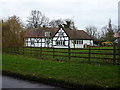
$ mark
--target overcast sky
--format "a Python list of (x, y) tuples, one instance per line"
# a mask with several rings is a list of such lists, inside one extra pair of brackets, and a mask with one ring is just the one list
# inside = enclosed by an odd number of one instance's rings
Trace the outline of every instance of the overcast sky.
[(30, 14), (31, 10), (38, 10), (42, 12), (45, 16), (49, 17), (50, 20), (55, 19), (60, 19), (58, 18), (64, 19), (69, 18), (74, 20), (75, 24), (75, 26), (79, 29), (85, 29), (86, 26), (93, 25), (99, 28), (100, 28), (107, 24), (110, 17), (112, 21), (112, 24), (117, 25), (118, 23), (118, 1), (120, 0), (0, 0), (0, 18), (6, 18), (9, 16), (16, 15), (24, 22), (26, 22), (27, 18)]

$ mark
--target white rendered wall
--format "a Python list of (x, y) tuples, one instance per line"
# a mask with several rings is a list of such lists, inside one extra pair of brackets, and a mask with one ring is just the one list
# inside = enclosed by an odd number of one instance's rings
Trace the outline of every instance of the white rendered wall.
[(74, 44), (72, 39), (71, 41), (70, 39), (70, 48), (83, 48), (83, 44)]
[[(46, 40), (45, 38), (40, 39), (42, 38), (38, 38), (39, 42), (38, 44), (37, 41), (35, 38), (26, 38), (26, 40), (24, 41), (29, 41), (28, 42), (29, 43), (25, 42), (25, 45), (27, 47), (42, 47), (40, 46), (45, 47), (52, 47), (52, 42), (51, 39), (49, 44), (46, 43), (47, 38)], [(34, 41), (34, 45), (33, 43), (32, 45), (30, 41), (33, 40)], [(41, 45), (41, 41), (42, 39), (42, 43)]]
[(54, 48), (68, 48), (68, 46), (54, 46)]
[[(53, 47), (56, 48), (68, 48), (68, 43), (69, 37), (68, 39), (67, 35), (62, 28), (61, 28), (55, 36), (53, 37)], [(57, 41), (62, 40), (64, 41), (65, 39), (65, 44), (66, 46), (59, 45), (55, 46), (54, 45), (56, 45), (56, 40), (59, 40)], [(58, 33), (61, 32), (63, 33), (63, 37), (62, 35), (61, 39)]]
[[(41, 44), (41, 39), (39, 39), (39, 43), (34, 43), (32, 46), (31, 42), (27, 43), (25, 43), (25, 46), (30, 47), (41, 47), (42, 44), (42, 47), (52, 47), (52, 41), (51, 39), (49, 44), (43, 42), (47, 42), (46, 41), (46, 39), (42, 38), (42, 42), (44, 43)], [(75, 44), (74, 46), (73, 41), (74, 40), (70, 40), (70, 48), (84, 48), (84, 46), (85, 44), (90, 45), (92, 46), (93, 44), (93, 40), (83, 40), (83, 44)], [(65, 45), (67, 46), (63, 46), (57, 45), (59, 46), (54, 46), (54, 48), (68, 48), (68, 41), (65, 41)], [(25, 40), (31, 41), (29, 40), (35, 40), (33, 41), (37, 42), (36, 39), (32, 38), (31, 39), (29, 38)], [(68, 40), (70, 38), (66, 37), (65, 36), (65, 40)], [(56, 43), (57, 42), (53, 41), (53, 45), (56, 45)], [(55, 38), (57, 37), (53, 38), (53, 40), (57, 39)]]
[[(39, 43), (36, 43), (37, 42), (35, 38), (30, 38), (32, 39), (28, 38), (25, 40), (29, 41), (29, 43), (25, 43), (25, 46), (30, 47), (41, 47), (42, 44), (42, 47), (52, 47), (52, 41), (51, 39), (49, 44), (46, 43), (46, 39), (44, 38), (42, 38), (42, 42), (43, 42), (41, 45), (41, 40), (39, 37)], [(84, 48), (84, 46), (85, 44), (90, 45), (92, 46), (93, 44), (93, 40), (83, 40), (83, 44), (75, 44), (74, 46), (73, 41), (74, 40), (70, 40), (70, 48)], [(54, 48), (68, 48), (68, 41), (65, 41), (65, 45), (67, 46), (63, 46), (57, 45), (59, 46), (54, 46)], [(30, 40), (34, 40), (35, 43), (33, 45), (31, 44)], [(57, 42), (53, 41), (53, 45), (56, 45), (56, 43)], [(65, 37), (65, 40), (69, 40), (69, 38), (67, 37)], [(54, 40), (57, 38), (55, 37), (52, 39)], [(45, 43), (44, 44), (44, 42), (45, 42)]]
[(86, 45), (91, 45), (92, 47), (93, 43), (93, 40), (83, 40), (83, 45), (88, 44)]

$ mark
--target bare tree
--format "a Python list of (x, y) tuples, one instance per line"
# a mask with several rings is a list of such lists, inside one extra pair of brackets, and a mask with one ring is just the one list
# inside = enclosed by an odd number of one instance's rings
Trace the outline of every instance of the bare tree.
[(72, 29), (76, 29), (75, 24), (74, 26), (74, 21), (71, 19), (65, 19), (64, 22), (63, 26), (66, 28)]
[(86, 27), (86, 31), (90, 36), (94, 38), (97, 37), (97, 28), (95, 26), (91, 25)]
[(28, 25), (27, 26), (31, 28), (38, 28), (44, 26), (42, 25), (47, 26), (48, 26), (49, 20), (49, 18), (48, 18), (39, 11), (35, 10), (32, 10), (31, 12), (31, 16), (29, 16), (27, 21), (28, 23)]
[(101, 37), (105, 37), (105, 36), (107, 32), (107, 25), (103, 27), (102, 26), (101, 33)]
[(76, 29), (74, 23), (75, 22), (71, 19), (67, 19), (61, 20), (63, 19), (59, 19), (55, 20), (52, 20), (49, 24), (50, 27), (54, 27), (57, 28), (61, 26), (65, 28), (74, 29)]
[(118, 26), (116, 26), (111, 23), (111, 19), (110, 18), (107, 26), (106, 24), (103, 28), (102, 26), (102, 36), (104, 40), (105, 41), (109, 41), (113, 42), (114, 40), (113, 33), (114, 35), (114, 33), (119, 31), (117, 27)]
[(56, 20), (52, 20), (49, 24), (50, 27), (59, 28), (60, 25), (64, 25), (62, 24), (64, 23), (62, 19), (58, 19)]

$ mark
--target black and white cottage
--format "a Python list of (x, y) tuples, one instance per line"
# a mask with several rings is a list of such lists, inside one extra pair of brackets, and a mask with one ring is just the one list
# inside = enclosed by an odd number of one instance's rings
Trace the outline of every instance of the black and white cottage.
[(64, 28), (40, 28), (38, 29), (30, 29), (26, 30), (26, 32), (24, 38), (24, 46), (29, 47), (46, 47), (61, 48), (69, 48), (67, 47), (74, 48), (82, 48), (86, 45), (91, 45), (92, 47), (93, 43), (93, 39), (83, 30), (72, 30)]

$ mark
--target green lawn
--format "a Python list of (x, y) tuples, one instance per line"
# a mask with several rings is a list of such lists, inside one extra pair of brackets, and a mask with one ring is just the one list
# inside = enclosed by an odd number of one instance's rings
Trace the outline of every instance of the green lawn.
[[(53, 55), (54, 57), (54, 59), (57, 60), (64, 60), (62, 61), (68, 60), (68, 55), (69, 57), (68, 50), (69, 49), (55, 49), (53, 50), (52, 48), (24, 48), (24, 51), (23, 49), (23, 48), (19, 48), (18, 52), (15, 48), (15, 50), (10, 48), (11, 49), (7, 49), (5, 50), (11, 53), (11, 51), (15, 53), (23, 54), (23, 51), (25, 56), (40, 58), (42, 58), (40, 57), (47, 59), (53, 59)], [(90, 55), (90, 57), (94, 57), (90, 59), (90, 62), (108, 63), (113, 63), (114, 54), (113, 54), (114, 52), (113, 47), (92, 47), (90, 51), (92, 53), (94, 53)], [(89, 62), (89, 48), (80, 48), (82, 49), (77, 48), (75, 49), (71, 49), (70, 52), (70, 56), (72, 56), (70, 60), (68, 61), (79, 62)], [(119, 63), (120, 63), (120, 62), (118, 62), (118, 55), (116, 55), (117, 63)], [(99, 58), (104, 58), (102, 59), (97, 59)], [(94, 50), (94, 49), (98, 49), (99, 50)], [(54, 54), (53, 52), (54, 51)], [(117, 54), (117, 51), (116, 52)], [(106, 59), (107, 58), (109, 59)]]
[[(120, 87), (120, 86), (118, 83), (120, 80), (118, 76), (118, 70), (119, 66), (117, 65), (103, 65), (83, 64), (71, 62), (61, 62), (45, 60), (40, 60), (26, 57), (18, 55), (3, 54), (2, 59), (2, 67), (3, 73), (16, 76), (27, 78), (39, 81), (47, 82), (56, 84), (61, 83), (60, 85), (60, 87), (62, 83), (62, 86), (67, 87), (74, 87), (78, 86), (87, 87), (93, 87), (110, 88), (115, 88)], [(65, 86), (66, 85), (68, 86)]]

